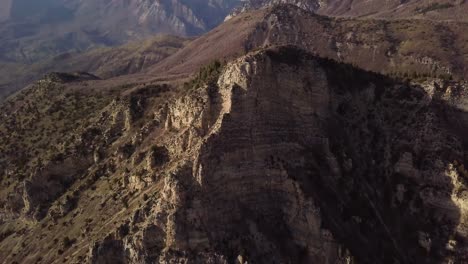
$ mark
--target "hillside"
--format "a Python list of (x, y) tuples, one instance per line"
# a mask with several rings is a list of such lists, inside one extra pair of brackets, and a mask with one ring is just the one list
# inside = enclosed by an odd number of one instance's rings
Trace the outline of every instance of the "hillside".
[(252, 52), (224, 65), (216, 63), (206, 67), (191, 82), (136, 83), (124, 86), (108, 80), (93, 80), (87, 75), (51, 75), (11, 98), (2, 106), (0, 123), (1, 169), (4, 173), (1, 180), (0, 256), (4, 263), (140, 263), (163, 262), (232, 263), (236, 260), (257, 263), (287, 262), (296, 263), (430, 263), (450, 261), (457, 263), (466, 261), (466, 171), (468, 147), (467, 99), (468, 87), (466, 83), (431, 80), (422, 84), (405, 84), (387, 77), (316, 57), (294, 48), (285, 47)]
[(448, 20), (462, 22), (467, 22), (468, 3), (463, 0), (446, 0), (442, 1), (422, 0), (411, 0), (409, 1), (395, 0), (326, 0), (322, 1), (318, 0), (246, 0), (238, 7), (234, 8), (229, 17), (237, 15), (241, 13), (261, 8), (270, 7), (279, 4), (292, 4), (299, 7), (304, 10), (323, 15), (339, 17), (350, 17), (388, 19), (400, 19), (404, 18), (434, 20)]
[[(361, 2), (333, 1), (318, 2), (313, 0), (243, 1), (241, 7), (238, 0), (220, 0), (207, 3), (203, 1), (175, 2), (171, 4), (163, 1), (149, 2), (145, 0), (124, 2), (115, 0), (110, 3), (69, 0), (65, 2), (50, 0), (41, 4), (42, 9), (23, 9), (19, 6), (13, 7), (0, 24), (0, 99), (17, 90), (46, 73), (58, 69), (62, 71), (80, 71), (91, 72), (106, 78), (124, 73), (134, 73), (158, 62), (159, 52), (147, 62), (149, 55), (143, 56), (117, 48), (114, 52), (107, 47), (129, 42), (139, 43), (157, 33), (169, 33), (179, 35), (201, 34), (217, 26), (230, 13), (228, 21), (221, 29), (238, 26), (248, 32), (241, 32), (234, 28), (230, 29), (239, 33), (230, 37), (238, 39), (232, 43), (216, 44), (220, 50), (235, 50), (234, 56), (267, 44), (275, 45), (293, 43), (319, 55), (355, 64), (370, 70), (401, 75), (412, 75), (462, 78), (466, 76), (466, 22), (467, 3), (460, 1), (435, 6), (427, 1), (411, 1), (400, 4), (386, 1), (384, 5), (377, 0)], [(278, 3), (288, 3), (299, 7), (302, 11), (289, 7), (291, 15), (277, 14), (280, 19), (276, 22), (271, 12)], [(119, 53), (127, 54), (115, 56), (123, 61), (120, 66), (111, 61), (107, 67), (101, 57)], [(200, 59), (205, 63), (221, 54), (216, 51), (198, 50), (205, 55)], [(196, 42), (198, 46), (211, 46), (202, 41), (220, 30), (216, 30)], [(311, 12), (345, 18), (325, 18), (312, 15)], [(70, 17), (60, 17), (53, 20), (55, 15), (49, 12), (64, 14), (70, 13)], [(181, 63), (188, 58), (174, 57), (176, 63)], [(0, 5), (9, 6), (12, 2), (3, 0)], [(238, 14), (242, 20), (229, 21)], [(21, 11), (37, 14), (25, 16)], [(251, 34), (250, 40), (239, 38)], [(289, 31), (289, 23), (295, 24), (293, 29)], [(97, 66), (92, 65), (91, 61), (97, 61)], [(31, 0), (22, 0), (25, 5)], [(402, 18), (418, 19), (409, 21)], [(136, 49), (138, 44), (131, 44)], [(195, 68), (202, 64), (196, 63)], [(288, 33), (285, 37), (284, 30)]]
[[(0, 264), (88, 263), (92, 264), (169, 263), (211, 263), (216, 264), (279, 263), (372, 264), (419, 263), (423, 264), (468, 263), (468, 38), (466, 22), (399, 18), (397, 13), (390, 19), (357, 18), (324, 16), (312, 13), (297, 1), (293, 4), (273, 6), (262, 0), (252, 11), (247, 8), (198, 38), (161, 36), (120, 46), (94, 49), (84, 52), (70, 52), (26, 66), (16, 63), (0, 63), (1, 88), (39, 78), (0, 103)], [(137, 3), (130, 1), (108, 1), (113, 4)], [(224, 1), (212, 1), (210, 5), (217, 6)]]
[(46, 60), (32, 65), (10, 64), (0, 64), (0, 72), (3, 73), (0, 79), (0, 94), (6, 95), (10, 91), (16, 90), (49, 71), (84, 71), (106, 78), (124, 74), (146, 71), (149, 76), (161, 77), (182, 75), (186, 77), (203, 65), (215, 59), (232, 58), (258, 48), (279, 45), (292, 44), (307, 50), (319, 56), (349, 63), (368, 70), (403, 77), (417, 77), (421, 78), (434, 77), (462, 79), (468, 79), (468, 35), (465, 31), (468, 23), (458, 22), (415, 20), (380, 20), (337, 18), (331, 18), (312, 14), (292, 5), (272, 7), (251, 11), (234, 17), (203, 36), (190, 41), (175, 37), (159, 37), (143, 42), (138, 42), (119, 48), (103, 48), (90, 51), (82, 55), (74, 53), (61, 55), (51, 60)]
[(212, 31), (196, 39), (176, 53), (148, 70), (149, 74), (180, 75), (189, 74), (202, 65), (218, 58), (231, 58), (261, 48), (280, 45), (294, 45), (319, 56), (352, 64), (364, 69), (402, 77), (437, 77), (461, 79), (468, 79), (468, 36), (466, 32), (467, 23), (457, 22), (444, 22), (417, 20), (377, 20), (332, 18), (316, 15), (291, 5), (284, 5), (244, 13), (229, 20)]
[(416, 0), (407, 1), (395, 0), (386, 1), (378, 0), (328, 0), (316, 11), (320, 14), (335, 16), (357, 17), (366, 18), (393, 19), (407, 18), (431, 20), (448, 20), (462, 22), (468, 22), (468, 3), (463, 0), (446, 0), (442, 1)]
[(0, 65), (0, 99), (38, 79), (47, 73), (56, 71), (71, 72), (90, 72), (102, 78), (108, 78), (128, 74), (136, 73), (156, 64), (185, 46), (190, 40), (185, 38), (170, 36), (158, 36), (143, 41), (133, 42), (122, 46), (93, 49), (87, 52), (81, 53), (71, 53), (63, 54), (54, 58), (30, 65), (16, 64), (6, 64)]
[(450, 0), (435, 2), (426, 0), (396, 1), (373, 0), (369, 1), (329, 0), (325, 1), (309, 0), (216, 0), (206, 1), (196, 0), (184, 1), (180, 0), (170, 1), (156, 0), (105, 1), (51, 0), (44, 1), (24, 0), (13, 1), (1, 0), (0, 5), (0, 63), (34, 63), (66, 52), (82, 52), (91, 48), (121, 45), (131, 41), (144, 39), (159, 34), (170, 34), (180, 36), (191, 36), (203, 34), (223, 22), (228, 15), (230, 17), (239, 13), (286, 3), (295, 5), (305, 10), (328, 16), (336, 16), (376, 18), (415, 18), (439, 20), (467, 21), (468, 4), (464, 1)]

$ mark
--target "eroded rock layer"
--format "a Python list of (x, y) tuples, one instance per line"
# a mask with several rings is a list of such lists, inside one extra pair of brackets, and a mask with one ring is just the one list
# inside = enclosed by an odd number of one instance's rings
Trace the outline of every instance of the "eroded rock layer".
[[(292, 47), (279, 47), (250, 53), (222, 66), (218, 62), (203, 68), (193, 81), (184, 83), (140, 83), (97, 90), (92, 88), (101, 81), (87, 79), (68, 83), (45, 79), (3, 104), (0, 132), (2, 180), (0, 226), (0, 258), (5, 263), (50, 263), (54, 262), (84, 263), (399, 263), (462, 263), (467, 261), (466, 190), (467, 137), (467, 84), (433, 79), (421, 84), (402, 83), (387, 77), (316, 57)], [(57, 121), (66, 131), (55, 129)]]

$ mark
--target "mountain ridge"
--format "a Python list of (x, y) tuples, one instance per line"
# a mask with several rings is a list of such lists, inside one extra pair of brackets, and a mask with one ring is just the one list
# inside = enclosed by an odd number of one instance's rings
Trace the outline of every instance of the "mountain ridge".
[[(440, 21), (450, 6), (432, 7), (424, 11), (437, 19), (393, 19), (425, 1), (410, 1), (390, 19), (374, 19), (395, 7), (391, 0), (381, 13), (355, 18), (322, 16), (296, 4), (269, 6), (269, 1), (256, 1), (260, 8), (239, 13), (200, 37), (192, 39), (164, 36), (115, 48), (107, 48), (75, 54), (63, 54), (47, 62), (34, 64), (35, 71), (27, 72), (31, 79), (41, 73), (51, 72), (0, 102), (0, 263), (79, 263), (102, 264), (152, 263), (328, 263), (333, 264), (380, 263), (467, 263), (468, 259), (468, 85), (468, 39), (466, 22)], [(84, 1), (88, 8), (110, 4), (104, 14), (116, 13), (115, 27), (119, 27), (121, 8), (134, 4), (166, 4), (170, 1), (113, 1), (94, 3)], [(367, 12), (381, 1), (356, 1), (329, 6), (338, 16), (358, 15), (353, 8), (366, 4)], [(193, 3), (194, 11), (207, 4), (201, 0)], [(216, 8), (226, 1), (213, 0), (207, 3)], [(174, 13), (190, 11), (183, 8)], [(175, 0), (171, 4), (186, 3)]]
[[(468, 48), (465, 44), (468, 37), (464, 32), (465, 22), (430, 21), (422, 20), (377, 20), (342, 18), (329, 18), (307, 12), (292, 5), (266, 8), (241, 14), (232, 18), (208, 33), (186, 44), (184, 48), (162, 61), (156, 60), (142, 70), (149, 76), (182, 74), (186, 77), (203, 65), (213, 60), (237, 56), (253, 49), (273, 45), (294, 44), (320, 56), (354, 64), (368, 70), (402, 76), (437, 77), (463, 79), (467, 79), (466, 57)], [(55, 66), (74, 71), (88, 71), (97, 75), (102, 74), (92, 67), (88, 67), (86, 59), (80, 64), (80, 56), (86, 58), (86, 54), (60, 59), (57, 63), (53, 61), (25, 67), (32, 73), (20, 72), (23, 76), (32, 76), (25, 80), (18, 79), (14, 74), (8, 74), (9, 66), (5, 64), (3, 88), (15, 83), (24, 84), (48, 70), (53, 70)], [(122, 73), (138, 73), (141, 69), (137, 67), (130, 71), (122, 71)], [(127, 59), (139, 62), (139, 54)], [(101, 77), (111, 77), (117, 74), (106, 74)], [(77, 66), (69, 67), (69, 63), (75, 63)], [(99, 57), (99, 50), (95, 50)], [(283, 35), (282, 30), (287, 30)]]
[(171, 36), (157, 36), (146, 40), (131, 43), (121, 46), (95, 49), (82, 53), (68, 53), (57, 56), (51, 59), (30, 65), (14, 64), (5, 64), (0, 68), (0, 72), (4, 76), (0, 84), (0, 97), (5, 97), (14, 92), (26, 86), (51, 71), (74, 72), (79, 71), (90, 72), (102, 78), (109, 78), (121, 75), (136, 73), (150, 66), (155, 64), (174, 53), (188, 43), (191, 39)]
[[(166, 74), (189, 74), (214, 59), (238, 55), (259, 48), (280, 45), (294, 45), (307, 50), (321, 57), (325, 57), (353, 64), (364, 69), (387, 74), (408, 75), (421, 74), (436, 77), (445, 74), (462, 79), (467, 78), (466, 65), (467, 48), (464, 44), (466, 36), (464, 32), (465, 23), (458, 23), (412, 20), (368, 20), (341, 18), (330, 18), (313, 14), (291, 5), (282, 5), (249, 12), (229, 20), (214, 30), (195, 40), (166, 60), (154, 66), (154, 70), (148, 69), (148, 74), (159, 72)], [(448, 38), (458, 38), (458, 41), (448, 42)], [(217, 47), (208, 52), (210, 44)], [(230, 31), (235, 32), (229, 37)]]
[[(42, 80), (3, 104), (0, 126), (2, 153), (0, 165), (4, 174), (0, 196), (2, 204), (1, 245), (5, 263), (16, 261), (20, 263), (57, 261), (101, 263), (166, 262), (194, 261), (198, 262), (229, 263), (237, 260), (264, 263), (273, 261), (346, 263), (391, 261), (431, 263), (435, 260), (464, 261), (466, 184), (460, 164), (466, 164), (467, 141), (463, 134), (468, 128), (466, 117), (468, 84), (433, 79), (423, 84), (407, 84), (348, 65), (317, 57), (291, 46), (266, 48), (250, 52), (224, 64), (213, 64), (200, 73), (197, 81), (188, 86), (176, 81), (153, 83), (145, 81), (124, 86), (104, 80), (57, 83), (54, 79)], [(22, 156), (8, 154), (21, 149), (34, 149), (39, 155), (24, 151)], [(430, 162), (435, 155), (440, 161)]]

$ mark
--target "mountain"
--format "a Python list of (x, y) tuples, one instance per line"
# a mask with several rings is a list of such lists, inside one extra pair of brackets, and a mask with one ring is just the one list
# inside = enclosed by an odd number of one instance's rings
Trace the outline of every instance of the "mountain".
[[(7, 98), (0, 105), (0, 263), (83, 263), (104, 264), (127, 263), (399, 263), (468, 263), (468, 170), (468, 103), (466, 22), (450, 20), (325, 17), (294, 3), (242, 11), (206, 34), (196, 38), (162, 36), (117, 47), (65, 54), (27, 66), (0, 64), (2, 68), (17, 67), (31, 77), (53, 71)], [(19, 71), (17, 78), (26, 78)]]
[(217, 58), (232, 58), (260, 48), (282, 45), (294, 45), (319, 56), (355, 65), (366, 70), (404, 77), (434, 77), (468, 79), (467, 64), (468, 45), (466, 46), (468, 36), (465, 31), (468, 24), (464, 22), (413, 20), (373, 20), (365, 19), (333, 18), (316, 15), (291, 5), (284, 5), (253, 11), (233, 18), (210, 32), (192, 41), (183, 49), (148, 70), (153, 75), (160, 73), (175, 75), (186, 75)]
[[(437, 29), (429, 25), (430, 36), (423, 36), (425, 22), (418, 22), (420, 29), (416, 32), (421, 36), (415, 36), (408, 32), (401, 36), (391, 36), (401, 43), (403, 37), (409, 37), (407, 47), (413, 47), (412, 38), (422, 39), (427, 37), (431, 39), (430, 52), (419, 52), (419, 46), (414, 46), (416, 52), (412, 59), (405, 58), (403, 69), (388, 69), (397, 74), (407, 74), (464, 75), (463, 60), (465, 47), (460, 44), (464, 40), (456, 41), (458, 47), (454, 47), (449, 43), (445, 43), (447, 38), (464, 38), (464, 29), (466, 21), (467, 4), (463, 1), (431, 3), (425, 0), (409, 1), (362, 1), (270, 0), (213, 0), (209, 1), (187, 0), (164, 1), (134, 0), (128, 1), (52, 0), (42, 1), (22, 0), (16, 1), (0, 0), (0, 74), (0, 100), (46, 73), (62, 68), (66, 71), (86, 71), (98, 75), (102, 73), (93, 68), (88, 61), (83, 60), (87, 55), (80, 56), (79, 54), (95, 49), (92, 53), (97, 54), (105, 48), (119, 46), (131, 42), (140, 42), (153, 38), (155, 34), (173, 34), (179, 36), (189, 36), (198, 35), (210, 30), (222, 22), (244, 12), (268, 8), (285, 3), (295, 5), (306, 11), (323, 15), (362, 19), (381, 19), (390, 20), (406, 18), (428, 20), (441, 27)], [(329, 45), (340, 45), (348, 41), (344, 31), (329, 25), (333, 30), (324, 30), (344, 40), (334, 43), (333, 39), (324, 41), (322, 36), (321, 44), (308, 37), (309, 45), (317, 45), (316, 49), (327, 49)], [(393, 40), (383, 39), (385, 45), (390, 45), (386, 52), (393, 54)], [(349, 48), (341, 46), (328, 53), (336, 53), (338, 57), (343, 57), (341, 49)], [(372, 40), (371, 33), (362, 41), (375, 43), (374, 47), (378, 47), (378, 42)], [(387, 31), (384, 21), (375, 30), (382, 32)], [(388, 59), (384, 58), (378, 59), (372, 58), (372, 64), (379, 63), (383, 59), (391, 62), (392, 58)], [(138, 62), (141, 58), (137, 55), (134, 59), (127, 56), (126, 61)], [(425, 63), (424, 72), (417, 73), (420, 63)], [(412, 56), (412, 48), (403, 55), (407, 57)], [(362, 54), (363, 59), (368, 60), (369, 51)], [(375, 21), (357, 23), (360, 24), (379, 24)], [(130, 66), (132, 74), (140, 67)], [(379, 71), (380, 66), (365, 67)], [(441, 63), (440, 56), (450, 61)], [(450, 20), (448, 24), (435, 22)], [(356, 30), (348, 25), (345, 30)], [(116, 76), (105, 73), (103, 77)], [(366, 29), (359, 29), (361, 35)], [(126, 71), (116, 70), (115, 73)], [(315, 34), (314, 29), (308, 29)], [(381, 35), (378, 40), (383, 40)]]
[(173, 1), (159, 0), (117, 0), (113, 1), (69, 0), (51, 0), (43, 1), (27, 0), (9, 1), (1, 0), (0, 5), (4, 14), (0, 16), (0, 53), (0, 60), (7, 62), (23, 62), (30, 63), (65, 52), (86, 50), (92, 47), (121, 45), (130, 41), (139, 40), (159, 34), (173, 34), (181, 36), (196, 35), (206, 32), (222, 22), (233, 6), (237, 4), (238, 0), (213, 0), (207, 1), (193, 0), (189, 1), (177, 0)]
[(159, 37), (143, 42), (139, 41), (125, 46), (114, 48), (103, 48), (92, 50), (83, 54), (77, 53), (63, 54), (52, 59), (39, 62), (28, 66), (15, 64), (4, 64), (1, 69), (3, 81), (1, 87), (4, 93), (19, 88), (50, 71), (84, 71), (105, 78), (144, 71), (154, 76), (182, 74), (186, 77), (201, 66), (219, 58), (232, 58), (258, 48), (287, 44), (293, 44), (320, 56), (356, 65), (367, 70), (400, 76), (435, 77), (462, 79), (468, 79), (465, 56), (468, 52), (468, 46), (464, 45), (468, 40), (465, 32), (466, 22), (445, 22), (418, 20), (414, 21), (404, 20), (376, 20), (329, 18), (312, 14), (290, 5), (279, 7), (274, 7), (252, 11), (247, 14), (232, 18), (206, 35), (190, 40), (170, 36)]
[(56, 71), (77, 72), (90, 72), (102, 78), (108, 78), (128, 74), (135, 73), (155, 64), (174, 53), (188, 43), (191, 39), (179, 37), (161, 35), (142, 41), (136, 41), (122, 46), (97, 48), (83, 53), (65, 53), (49, 59), (29, 65), (14, 63), (7, 63), (0, 65), (0, 98), (24, 87), (30, 83), (40, 78), (47, 73)]
[(463, 0), (449, 0), (441, 1), (419, 0), (326, 0), (322, 1), (318, 0), (247, 0), (241, 6), (234, 8), (229, 17), (235, 16), (240, 13), (266, 7), (270, 7), (279, 4), (292, 4), (307, 11), (329, 16), (370, 18), (389, 19), (416, 18), (420, 19), (439, 20), (468, 21), (466, 14), (468, 11), (468, 3)]
[(435, 20), (443, 20), (468, 21), (468, 17), (466, 15), (468, 11), (468, 3), (463, 0), (430, 1), (428, 0), (392, 0), (388, 1), (376, 0), (359, 0), (355, 1), (351, 0), (326, 0), (317, 13), (336, 16), (376, 18), (394, 19), (403, 18), (411, 18)]
[[(50, 73), (5, 100), (0, 106), (0, 258), (5, 263), (396, 263), (467, 263), (467, 229), (468, 103), (466, 35), (464, 22), (421, 20), (380, 20), (324, 17), (291, 5), (281, 5), (240, 13), (201, 37), (191, 40), (163, 37), (150, 42), (54, 59), (65, 69), (75, 61), (92, 72)], [(141, 54), (150, 58), (133, 61)]]
[(463, 166), (467, 161), (467, 84), (463, 82), (432, 80), (419, 84), (405, 84), (391, 78), (357, 69), (352, 66), (317, 57), (294, 47), (277, 47), (251, 52), (226, 64), (214, 63), (202, 69), (197, 76), (184, 84), (177, 80), (151, 83), (146, 80), (123, 86), (116, 80), (94, 80), (87, 75), (54, 74), (38, 82), (9, 100), (2, 106), (0, 127), (2, 179), (1, 247), (3, 263), (49, 263), (53, 261), (72, 263), (178, 263), (190, 260), (196, 263), (273, 263), (388, 263), (432, 263), (445, 261), (466, 262), (466, 172)]
[[(0, 99), (23, 87), (46, 72), (58, 69), (69, 71), (92, 71), (97, 74), (102, 73), (89, 63), (102, 53), (121, 53), (121, 47), (112, 52), (105, 48), (119, 46), (137, 42), (147, 42), (142, 45), (148, 45), (156, 35), (194, 36), (208, 31), (222, 22), (231, 9), (238, 4), (239, 0), (192, 0), (188, 1), (182, 0), (167, 1), (163, 0), (111, 0), (102, 1), (80, 0), (48, 0), (44, 1), (28, 0), (0, 0)], [(113, 68), (114, 74), (104, 73), (104, 77), (113, 76), (117, 73), (131, 73), (143, 67), (131, 63), (141, 63), (142, 57), (137, 54), (131, 59), (128, 51), (124, 63), (130, 62), (128, 66), (131, 70)], [(151, 59), (144, 64), (153, 63), (155, 59)], [(144, 58), (150, 57), (148, 50)]]
[(244, 12), (270, 7), (281, 4), (289, 4), (294, 5), (306, 11), (315, 12), (319, 9), (321, 5), (320, 1), (314, 0), (246, 0), (240, 5), (232, 10), (226, 20), (231, 18)]
[(194, 0), (176, 0), (172, 1), (160, 0), (122, 0), (108, 1), (49, 0), (45, 1), (21, 0), (16, 1), (2, 0), (0, 4), (0, 61), (11, 62), (32, 63), (61, 53), (83, 51), (93, 47), (121, 45), (133, 40), (139, 40), (159, 34), (172, 34), (180, 36), (191, 36), (205, 33), (220, 24), (230, 13), (230, 17), (243, 11), (267, 7), (282, 3), (294, 4), (306, 10), (324, 15), (355, 17), (390, 18), (404, 18), (449, 19), (459, 21), (466, 21), (465, 14), (468, 10), (468, 4), (463, 1), (433, 2), (427, 0), (399, 1), (384, 1), (380, 0), (362, 1), (332, 0), (328, 1), (306, 0), (212, 0), (208, 1)]

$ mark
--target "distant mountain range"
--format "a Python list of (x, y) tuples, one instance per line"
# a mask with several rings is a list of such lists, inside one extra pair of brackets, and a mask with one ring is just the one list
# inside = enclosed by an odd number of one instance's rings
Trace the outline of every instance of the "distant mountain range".
[(98, 46), (114, 46), (160, 34), (171, 34), (183, 36), (197, 35), (206, 32), (222, 22), (231, 9), (238, 4), (238, 0), (182, 1), (125, 0), (101, 1), (86, 0), (82, 1), (72, 0), (59, 0), (37, 1), (29, 0), (9, 1), (1, 0), (0, 7), (3, 11), (0, 15), (0, 42), (0, 60), (12, 62), (20, 62), (31, 63), (63, 52), (76, 51), (81, 51)]
[[(84, 60), (74, 57), (91, 49), (94, 57), (106, 47), (114, 47), (132, 42), (136, 43), (159, 34), (169, 34), (179, 36), (193, 36), (200, 35), (212, 29), (224, 21), (243, 12), (285, 3), (295, 5), (309, 12), (340, 17), (377, 18), (393, 19), (398, 18), (412, 18), (436, 20), (453, 20), (457, 22), (467, 21), (468, 4), (465, 0), (433, 2), (426, 0), (403, 1), (397, 0), (384, 1), (380, 0), (361, 1), (337, 0), (320, 1), (316, 0), (211, 0), (108, 0), (99, 1), (85, 0), (47, 0), (43, 1), (27, 0), (0, 0), (0, 76), (0, 98), (22, 87), (46, 71), (61, 68), (68, 70), (81, 70), (92, 71), (97, 67), (90, 67), (88, 63), (81, 64), (76, 62)], [(137, 65), (129, 65), (133, 72), (141, 67)], [(127, 62), (137, 64), (138, 58)], [(68, 64), (71, 60), (75, 63)]]
[(379, 0), (362, 1), (336, 0), (319, 1), (315, 0), (206, 0), (107, 0), (103, 1), (83, 0), (48, 0), (44, 1), (26, 0), (0, 0), (0, 61), (31, 63), (64, 52), (81, 51), (98, 46), (114, 46), (163, 33), (184, 36), (201, 35), (219, 24), (229, 15), (231, 16), (243, 11), (265, 7), (280, 3), (294, 4), (304, 9), (324, 15), (392, 18), (413, 17), (437, 19), (449, 19), (466, 20), (467, 4), (462, 0), (433, 3), (427, 0), (404, 1), (396, 0), (385, 1)]

